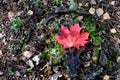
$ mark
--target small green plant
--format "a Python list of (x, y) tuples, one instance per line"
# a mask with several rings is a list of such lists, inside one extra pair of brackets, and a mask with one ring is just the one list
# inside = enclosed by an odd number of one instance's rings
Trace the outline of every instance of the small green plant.
[(30, 67), (26, 69), (28, 72), (31, 72), (33, 68), (31, 67)]
[(26, 43), (24, 44), (23, 45), (21, 49), (23, 51), (27, 49), (28, 45)]
[(60, 0), (54, 0), (54, 2), (56, 5), (60, 5), (58, 4), (62, 5), (62, 2), (64, 1)]
[(11, 68), (8, 68), (8, 73), (11, 77), (12, 75), (13, 77), (14, 73)]
[(3, 23), (1, 19), (0, 21), (0, 25)]
[[(54, 59), (52, 60), (53, 62), (52, 61), (53, 65), (60, 63), (63, 59), (63, 49), (61, 45), (57, 44), (56, 45), (56, 41), (54, 37), (52, 38), (51, 38), (47, 40), (46, 39), (46, 43), (45, 41), (46, 45), (49, 45), (49, 48), (45, 49), (42, 53), (41, 51), (41, 58), (45, 58), (49, 59), (51, 57)], [(55, 46), (57, 47), (54, 47)]]
[(17, 30), (19, 26), (23, 23), (23, 20), (19, 17), (17, 17), (15, 21), (12, 23), (11, 28), (13, 30)]
[[(101, 45), (104, 40), (102, 38), (104, 33), (104, 29), (100, 30), (96, 33), (95, 30), (96, 32), (96, 25), (97, 27), (96, 23), (92, 22), (91, 21), (91, 17), (86, 17), (84, 20), (83, 26), (86, 30), (86, 31), (90, 33), (90, 37), (94, 46), (95, 46), (93, 50), (94, 52), (92, 59), (94, 63), (95, 61), (95, 64), (98, 60), (98, 56), (100, 48), (101, 50)], [(105, 26), (101, 27), (104, 28), (104, 27)]]
[(70, 0), (70, 3), (69, 10), (73, 11), (77, 10), (77, 5), (75, 1), (74, 0)]
[(35, 3), (35, 7), (36, 5), (38, 8), (39, 4), (39, 0), (33, 0), (31, 1)]

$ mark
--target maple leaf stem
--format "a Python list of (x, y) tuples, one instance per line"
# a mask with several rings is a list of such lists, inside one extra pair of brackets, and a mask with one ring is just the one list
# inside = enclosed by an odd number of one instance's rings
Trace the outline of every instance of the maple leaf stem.
[(70, 51), (72, 54), (72, 60), (71, 58), (72, 62), (73, 67), (75, 65), (74, 62), (74, 51), (73, 50), (75, 49), (71, 48), (70, 50), (72, 51)]

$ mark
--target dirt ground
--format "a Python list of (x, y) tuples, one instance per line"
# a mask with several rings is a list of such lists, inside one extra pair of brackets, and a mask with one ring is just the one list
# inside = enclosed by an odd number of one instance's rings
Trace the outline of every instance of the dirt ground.
[[(0, 80), (70, 80), (68, 79), (75, 80), (120, 80), (120, 0), (0, 0)], [(62, 46), (57, 45), (56, 40), (52, 38), (56, 35), (60, 33), (59, 30), (61, 24), (63, 25), (70, 26), (71, 24), (78, 23), (83, 26), (85, 24), (89, 23), (87, 20), (90, 16), (90, 20), (90, 24), (94, 23), (96, 24), (94, 33), (96, 38), (100, 37), (100, 41), (99, 39), (94, 42), (94, 38), (90, 38), (88, 44), (84, 45), (86, 46), (79, 49), (80, 53), (79, 57), (81, 61), (81, 66), (76, 70), (78, 71), (76, 76), (70, 76), (69, 72), (65, 64), (65, 60), (62, 58), (65, 54), (58, 54), (61, 53), (66, 53)], [(56, 44), (59, 49), (55, 48)], [(87, 27), (83, 28), (87, 31)], [(95, 57), (93, 56), (97, 56), (97, 62)], [(54, 50), (56, 50), (55, 55)], [(58, 57), (61, 57), (59, 60)]]

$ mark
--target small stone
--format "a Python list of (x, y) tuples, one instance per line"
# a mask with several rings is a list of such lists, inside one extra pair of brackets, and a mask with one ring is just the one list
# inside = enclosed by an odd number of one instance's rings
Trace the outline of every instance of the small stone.
[(0, 50), (0, 56), (2, 56), (2, 50)]
[(3, 38), (3, 35), (4, 34), (0, 33), (0, 39)]
[(110, 19), (110, 16), (108, 12), (106, 12), (103, 16), (103, 18), (104, 20), (109, 19)]
[(37, 55), (33, 57), (32, 60), (36, 62), (36, 66), (37, 65), (39, 64), (40, 56), (40, 55)]
[(32, 10), (28, 10), (27, 15), (33, 15), (33, 11)]
[(119, 62), (120, 64), (120, 56), (118, 56), (116, 60), (118, 64)]
[(25, 63), (31, 67), (34, 67), (34, 65), (32, 61), (33, 60), (29, 60)]
[(0, 76), (2, 76), (4, 74), (1, 70), (0, 72)]
[(15, 76), (19, 76), (18, 77), (22, 75), (17, 71), (15, 73)]
[(20, 16), (23, 12), (24, 11), (18, 11), (16, 14), (16, 16)]
[(2, 42), (5, 46), (7, 43), (5, 37), (2, 41)]
[(91, 4), (96, 4), (96, 1), (95, 0), (91, 0)]
[(32, 54), (30, 51), (25, 51), (22, 53), (24, 57), (29, 58), (33, 55)]
[(105, 75), (103, 78), (103, 80), (110, 80), (110, 76), (109, 75)]
[(114, 28), (109, 31), (114, 34), (117, 32), (115, 28)]
[(46, 0), (42, 0), (43, 4), (46, 6), (48, 4)]
[(83, 17), (84, 16), (78, 16), (79, 21), (82, 21)]
[(115, 1), (111, 1), (110, 4), (114, 6), (115, 5)]
[(89, 3), (87, 3), (86, 2), (85, 7), (88, 7), (89, 5)]
[(85, 62), (84, 65), (85, 67), (89, 67), (91, 62)]
[(98, 16), (104, 15), (103, 14), (104, 12), (102, 8), (98, 8), (97, 10), (96, 8), (96, 12)]
[(23, 75), (23, 77), (27, 77), (27, 75)]
[(89, 10), (90, 15), (91, 14), (94, 14), (95, 12), (95, 8), (92, 8), (92, 6)]
[(8, 11), (8, 17), (10, 20), (13, 19), (14, 15), (14, 13), (10, 11), (9, 13)]
[(80, 3), (79, 3), (79, 8), (84, 4)]

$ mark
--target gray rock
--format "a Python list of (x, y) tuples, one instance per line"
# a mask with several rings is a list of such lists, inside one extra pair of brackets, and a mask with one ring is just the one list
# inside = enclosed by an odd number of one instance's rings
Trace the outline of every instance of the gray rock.
[(34, 65), (32, 61), (33, 60), (29, 60), (25, 63), (31, 67), (34, 67)]
[(1, 70), (0, 72), (0, 76), (2, 76), (4, 74)]
[(98, 8), (97, 10), (96, 8), (96, 14), (99, 16), (103, 15), (104, 12), (102, 8)]
[(3, 36), (1, 32), (0, 35), (0, 39), (4, 37)]
[(95, 0), (91, 0), (91, 4), (96, 4), (96, 1)]
[(17, 70), (15, 73), (15, 76), (21, 76), (21, 75)]

